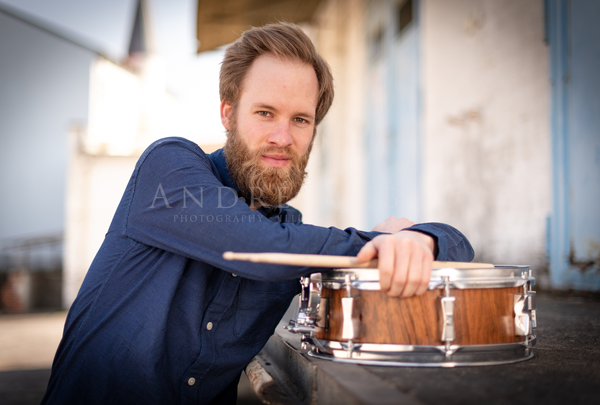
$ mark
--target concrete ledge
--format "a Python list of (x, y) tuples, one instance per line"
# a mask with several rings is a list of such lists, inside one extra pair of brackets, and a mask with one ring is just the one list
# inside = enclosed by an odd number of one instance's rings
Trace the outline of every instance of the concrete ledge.
[[(276, 389), (271, 388), (274, 383), (262, 384), (268, 388), (256, 393), (265, 403), (330, 404), (350, 404), (355, 405), (378, 404), (420, 404), (415, 399), (403, 393), (384, 380), (362, 367), (306, 357), (305, 351), (300, 349), (300, 342), (299, 337), (279, 328), (277, 332), (268, 342), (259, 355), (255, 359), (279, 386), (284, 386)], [(278, 396), (284, 389), (287, 395), (284, 401)], [(277, 393), (269, 393), (269, 388)], [(260, 390), (261, 384), (256, 384)]]
[[(288, 392), (289, 397), (278, 403), (321, 404), (442, 404), (453, 405), (506, 404), (525, 405), (542, 403), (548, 405), (600, 403), (600, 302), (587, 301), (576, 297), (565, 297), (540, 293), (537, 300), (538, 314), (537, 343), (534, 348), (535, 357), (530, 360), (512, 364), (471, 367), (446, 368), (371, 366), (342, 363), (310, 357), (300, 347), (300, 337), (283, 329), (283, 321), (258, 357), (259, 361), (276, 382), (281, 384)], [(283, 319), (286, 324), (293, 315), (293, 309)]]

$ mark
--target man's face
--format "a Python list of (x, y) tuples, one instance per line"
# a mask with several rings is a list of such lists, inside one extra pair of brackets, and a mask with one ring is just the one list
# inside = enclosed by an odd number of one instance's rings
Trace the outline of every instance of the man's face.
[(229, 168), (242, 193), (248, 196), (252, 195), (263, 203), (270, 205), (277, 205), (286, 202), (297, 194), (305, 177), (305, 169), (312, 144), (315, 125), (314, 121), (318, 97), (318, 81), (313, 67), (298, 61), (281, 60), (269, 53), (256, 59), (249, 69), (243, 81), (240, 97), (235, 109), (224, 101), (221, 105), (221, 118), (224, 126), (229, 131), (225, 151)]

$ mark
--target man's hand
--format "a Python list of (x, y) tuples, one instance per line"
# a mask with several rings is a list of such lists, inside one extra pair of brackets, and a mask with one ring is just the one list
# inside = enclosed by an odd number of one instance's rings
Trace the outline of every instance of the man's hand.
[(399, 219), (393, 216), (392, 216), (379, 223), (371, 230), (374, 231), (388, 233), (395, 233), (399, 232), (404, 229), (415, 225), (415, 223), (411, 221), (406, 218), (401, 218)]
[(379, 235), (363, 246), (357, 256), (358, 262), (366, 262), (378, 256), (380, 279), (380, 287), (382, 292), (387, 292), (390, 297), (409, 297), (415, 295), (422, 295), (427, 289), (430, 278), (433, 260), (434, 242), (433, 238), (425, 234), (413, 231), (401, 231), (391, 235)]

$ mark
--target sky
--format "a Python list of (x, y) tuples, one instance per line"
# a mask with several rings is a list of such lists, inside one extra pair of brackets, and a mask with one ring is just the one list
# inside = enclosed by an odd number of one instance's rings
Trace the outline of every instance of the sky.
[[(183, 119), (187, 121), (187, 125), (178, 125), (184, 129), (184, 133), (164, 135), (186, 136), (205, 143), (218, 143), (224, 141), (224, 131), (219, 118), (218, 73), (223, 51), (206, 52), (196, 55), (196, 0), (147, 0), (150, 22), (151, 32), (157, 54), (164, 58), (167, 71), (167, 90), (179, 99)], [(1, 3), (31, 15), (53, 27), (77, 41), (117, 61), (122, 61), (127, 54), (137, 0), (0, 0)]]

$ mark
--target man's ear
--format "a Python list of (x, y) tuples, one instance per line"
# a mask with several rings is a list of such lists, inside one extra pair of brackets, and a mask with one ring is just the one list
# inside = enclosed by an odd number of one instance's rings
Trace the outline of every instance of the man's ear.
[(231, 105), (224, 101), (222, 101), (220, 107), (220, 111), (221, 121), (223, 125), (226, 130), (230, 130), (230, 118), (232, 113), (232, 109)]

